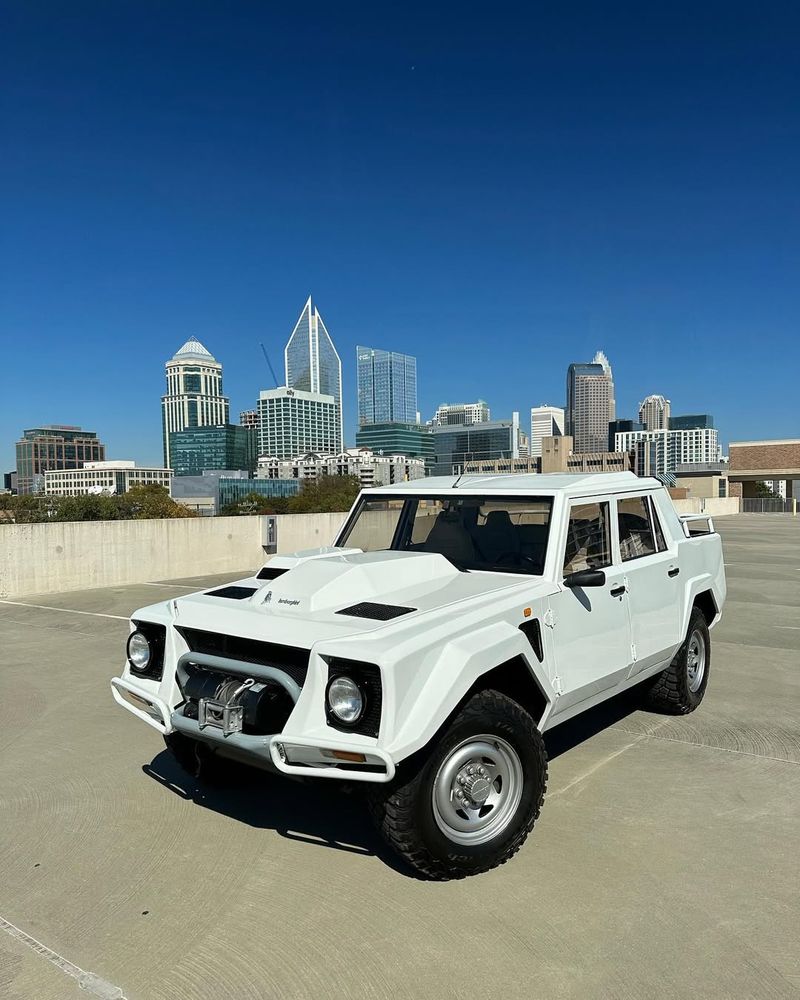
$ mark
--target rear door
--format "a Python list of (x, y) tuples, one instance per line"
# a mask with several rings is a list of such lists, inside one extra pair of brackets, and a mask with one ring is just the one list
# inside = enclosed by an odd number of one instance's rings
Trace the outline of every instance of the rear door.
[(680, 642), (679, 638), (682, 584), (676, 543), (668, 544), (660, 523), (656, 506), (649, 494), (617, 497), (616, 512), (620, 559), (624, 569), (627, 592), (627, 603), (630, 616), (633, 662), (630, 673), (634, 675), (659, 663), (668, 664)]
[(562, 543), (562, 577), (583, 569), (603, 569), (607, 582), (601, 587), (563, 589), (549, 598), (554, 616), (554, 637), (560, 696), (553, 711), (554, 716), (574, 705), (613, 687), (628, 675), (631, 663), (631, 642), (624, 569), (614, 557), (612, 543), (612, 521), (614, 510), (610, 499), (590, 499), (571, 500), (568, 511), (566, 538)]

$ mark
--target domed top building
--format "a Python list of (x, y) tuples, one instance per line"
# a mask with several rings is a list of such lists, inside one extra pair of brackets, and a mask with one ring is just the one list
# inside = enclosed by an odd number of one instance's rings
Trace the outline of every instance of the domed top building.
[(162, 398), (162, 430), (165, 467), (170, 468), (170, 434), (189, 428), (226, 425), (229, 421), (229, 399), (223, 395), (222, 376), (222, 366), (199, 340), (191, 336), (165, 365), (167, 385), (167, 392)]

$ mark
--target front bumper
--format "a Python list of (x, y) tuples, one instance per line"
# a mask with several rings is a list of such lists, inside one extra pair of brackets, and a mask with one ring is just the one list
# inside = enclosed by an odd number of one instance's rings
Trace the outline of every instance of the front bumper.
[(197, 720), (185, 717), (179, 708), (173, 711), (162, 699), (125, 678), (115, 677), (111, 681), (112, 694), (116, 702), (165, 736), (177, 732), (206, 743), (232, 757), (289, 775), (313, 778), (323, 778), (380, 783), (391, 781), (395, 773), (395, 764), (390, 755), (377, 747), (351, 744), (338, 740), (333, 733), (330, 739), (291, 734), (287, 732), (271, 735), (251, 735), (240, 732), (225, 734), (219, 729), (205, 728), (201, 730)]

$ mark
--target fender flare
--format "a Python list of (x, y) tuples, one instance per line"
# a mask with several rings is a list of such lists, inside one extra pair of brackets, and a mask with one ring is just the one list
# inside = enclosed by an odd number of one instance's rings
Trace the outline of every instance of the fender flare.
[(386, 748), (398, 762), (428, 745), (456, 709), (465, 696), (480, 678), (507, 661), (519, 659), (525, 662), (545, 701), (544, 718), (548, 716), (556, 695), (543, 663), (539, 662), (524, 634), (517, 628), (505, 622), (498, 622), (452, 640), (442, 647), (436, 662), (429, 671), (412, 704), (404, 707), (404, 722)]
[(717, 615), (719, 615), (719, 603), (714, 593), (713, 578), (710, 573), (704, 573), (688, 580), (685, 585), (680, 634), (682, 638), (687, 633), (691, 610), (698, 595), (710, 591), (713, 599)]

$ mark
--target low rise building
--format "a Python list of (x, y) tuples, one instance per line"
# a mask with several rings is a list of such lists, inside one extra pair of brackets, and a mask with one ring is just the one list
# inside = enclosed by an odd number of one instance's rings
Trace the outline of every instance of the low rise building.
[(323, 455), (309, 453), (292, 460), (281, 460), (277, 458), (260, 458), (256, 475), (258, 479), (289, 480), (314, 480), (321, 476), (337, 476), (352, 475), (358, 478), (363, 488), (381, 485), (386, 485), (423, 478), (425, 474), (425, 463), (422, 459), (401, 455), (379, 455), (367, 449), (357, 448), (347, 450), (336, 455)]
[(623, 452), (574, 453), (572, 437), (559, 435), (543, 437), (542, 442), (542, 455), (516, 458), (505, 458), (470, 461), (466, 463), (463, 472), (468, 473), (494, 474), (545, 473), (600, 473), (634, 471), (632, 454)]
[(136, 466), (134, 461), (125, 460), (86, 462), (81, 469), (47, 470), (44, 474), (44, 491), (46, 495), (73, 496), (106, 494), (115, 495), (126, 493), (132, 486), (155, 485), (161, 486), (170, 491), (172, 479), (172, 470), (164, 468)]
[(702, 498), (706, 499), (731, 496), (728, 474), (728, 464), (723, 462), (713, 462), (711, 463), (695, 463), (679, 464), (674, 471), (676, 488), (686, 489), (686, 496), (690, 498)]

